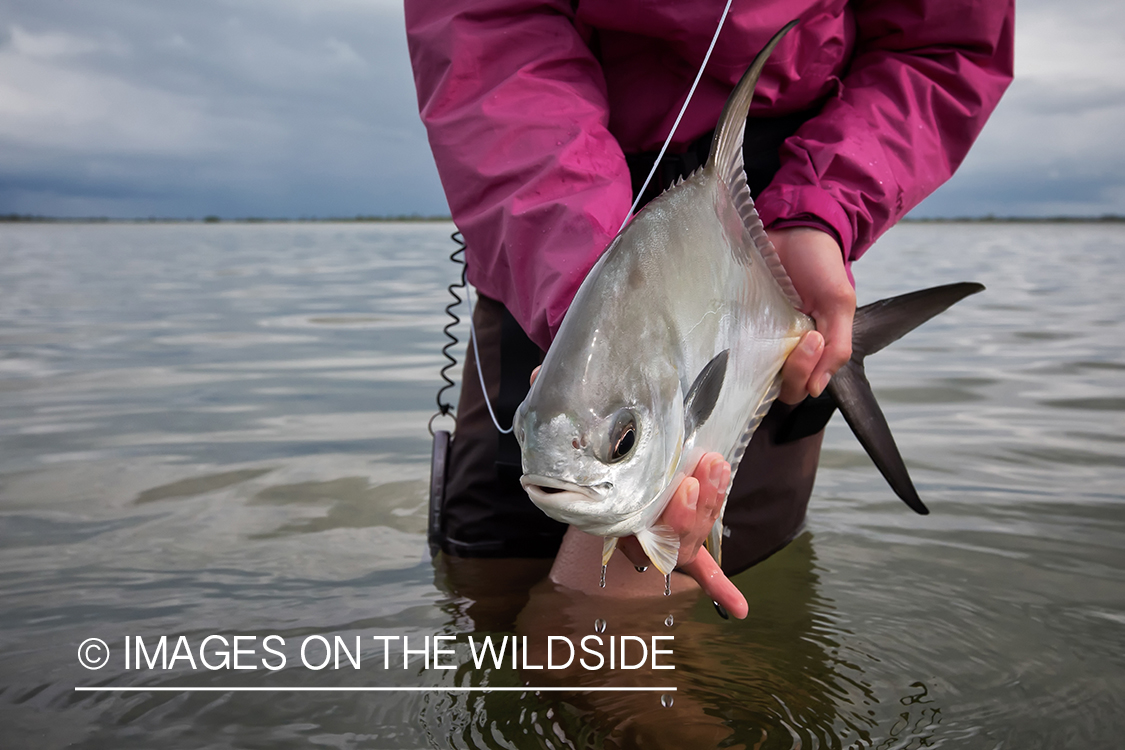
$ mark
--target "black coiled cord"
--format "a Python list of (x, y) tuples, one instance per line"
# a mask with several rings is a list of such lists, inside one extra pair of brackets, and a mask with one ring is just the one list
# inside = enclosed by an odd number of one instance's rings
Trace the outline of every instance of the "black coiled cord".
[(448, 361), (441, 369), (439, 375), (446, 383), (438, 389), (435, 399), (438, 410), (431, 418), (428, 426), (430, 434), (434, 435), (433, 422), (438, 416), (452, 416), (455, 407), (450, 403), (441, 401), (443, 394), (449, 389), (455, 386), (455, 382), (448, 376), (448, 371), (459, 363), (451, 353), (451, 349), (459, 344), (459, 339), (451, 332), (462, 320), (453, 310), (464, 301), (457, 291), (466, 289), (466, 267), (464, 257), (466, 244), (460, 232), (456, 231), (449, 237), (459, 246), (450, 256), (450, 261), (462, 265), (460, 281), (449, 285), (448, 290), (454, 301), (445, 306), (445, 312), (452, 320), (444, 326), (443, 332), (449, 340), (442, 348), (441, 353)]

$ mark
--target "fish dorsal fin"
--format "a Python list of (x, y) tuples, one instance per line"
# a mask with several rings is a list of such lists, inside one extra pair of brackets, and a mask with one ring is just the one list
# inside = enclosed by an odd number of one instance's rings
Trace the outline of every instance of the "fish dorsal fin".
[[(786, 271), (776, 250), (769, 238), (758, 214), (747, 186), (744, 172), (742, 172), (731, 187), (731, 196), (747, 234), (782, 292), (796, 310), (803, 309), (803, 303), (791, 279)], [(744, 257), (738, 259), (740, 263), (747, 265), (751, 263), (750, 252), (745, 252)]]
[(732, 188), (732, 195), (736, 195), (735, 182), (740, 179), (745, 188), (745, 176), (743, 162), (743, 137), (748, 112), (756, 84), (766, 61), (783, 36), (798, 23), (794, 19), (772, 38), (754, 60), (730, 96), (719, 119), (706, 168), (715, 170), (718, 176)]
[[(796, 25), (798, 21), (792, 21), (776, 34), (758, 55), (744, 75), (728, 100), (719, 121), (706, 168), (714, 171), (727, 186), (733, 203), (751, 240), (782, 291), (796, 309), (801, 309), (803, 304), (775, 249), (769, 240), (748, 188), (743, 159), (743, 140), (748, 112), (756, 84), (766, 61), (783, 36)], [(750, 256), (738, 259), (745, 264), (750, 264)]]
[(722, 351), (706, 364), (690, 387), (684, 399), (685, 427), (684, 439), (685, 441), (706, 421), (713, 411), (724, 382), (729, 355), (729, 349)]

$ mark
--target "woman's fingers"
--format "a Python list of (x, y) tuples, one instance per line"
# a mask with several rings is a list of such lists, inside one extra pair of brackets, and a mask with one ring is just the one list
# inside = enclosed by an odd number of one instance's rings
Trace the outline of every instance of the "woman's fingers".
[(719, 604), (731, 615), (738, 619), (744, 619), (748, 614), (748, 603), (744, 596), (722, 571), (706, 549), (700, 551), (690, 563), (679, 568), (697, 581), (706, 594)]
[(693, 475), (683, 481), (661, 517), (661, 522), (674, 530), (680, 538), (679, 564), (683, 565), (692, 560), (709, 534), (720, 513), (730, 479), (730, 467), (721, 454), (709, 452), (701, 459)]
[[(796, 357), (797, 361), (783, 369), (783, 386), (782, 401), (794, 404), (803, 397), (800, 379), (808, 369), (808, 358), (816, 358), (803, 384), (803, 391), (816, 397), (822, 393), (832, 375), (847, 362), (851, 354), (852, 325), (856, 306), (855, 292), (849, 279), (841, 248), (833, 236), (821, 230), (803, 227), (772, 230), (769, 235), (788, 275), (802, 301), (802, 310), (812, 317), (823, 343), (819, 354), (814, 357), (811, 351), (798, 348), (789, 359)], [(801, 345), (811, 346), (807, 334)]]
[(696, 525), (697, 511), (700, 492), (700, 481), (693, 476), (684, 479), (670, 501), (661, 518), (661, 523), (670, 527), (681, 537), (681, 557), (684, 553), (683, 538), (692, 531)]
[(782, 370), (782, 387), (778, 399), (787, 404), (797, 404), (805, 398), (809, 391), (809, 386), (815, 369), (822, 356), (824, 348), (824, 337), (817, 331), (809, 331), (787, 359)]
[(617, 547), (636, 568), (647, 568), (651, 563), (647, 555), (638, 541), (635, 536), (630, 536), (619, 539)]
[[(722, 572), (711, 556), (702, 546), (720, 515), (731, 477), (731, 467), (719, 453), (708, 453), (701, 459), (693, 475), (682, 481), (661, 517), (661, 523), (673, 529), (680, 536), (679, 569), (696, 580), (708, 595), (736, 617), (744, 619), (749, 609), (744, 597)], [(647, 559), (635, 538), (622, 539), (620, 547), (634, 565), (648, 565)]]
[(831, 376), (850, 360), (852, 349), (852, 330), (855, 311), (855, 293), (849, 286), (840, 299), (833, 298), (830, 302), (826, 303), (824, 312), (813, 312), (818, 332), (824, 336), (824, 349), (809, 381), (809, 391), (811, 395), (818, 396), (823, 392)]

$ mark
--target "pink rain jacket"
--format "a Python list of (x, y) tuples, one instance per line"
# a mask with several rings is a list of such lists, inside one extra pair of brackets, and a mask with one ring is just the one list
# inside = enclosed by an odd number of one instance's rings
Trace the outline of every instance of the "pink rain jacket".
[[(725, 0), (647, 2), (640, 0), (406, 0), (407, 33), (421, 112), (454, 220), (468, 242), (468, 278), (482, 293), (503, 302), (535, 343), (546, 350), (583, 278), (620, 227), (631, 206), (631, 182), (623, 153), (658, 150), (683, 102), (720, 17)], [(885, 231), (952, 175), (1012, 78), (1014, 8), (1011, 0), (874, 0), (735, 0), (707, 69), (671, 147), (679, 150), (714, 128), (726, 98), (755, 55), (778, 29), (794, 17), (802, 20), (769, 58), (749, 116), (775, 116), (824, 106), (783, 145), (781, 169), (756, 203), (765, 224), (813, 222), (835, 232), (848, 262), (856, 259)]]

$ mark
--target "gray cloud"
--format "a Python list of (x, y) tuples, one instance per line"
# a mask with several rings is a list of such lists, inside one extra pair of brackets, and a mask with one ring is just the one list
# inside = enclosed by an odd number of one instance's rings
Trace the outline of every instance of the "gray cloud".
[(914, 211), (913, 216), (976, 216), (985, 214), (1034, 216), (1125, 214), (1125, 148), (1121, 135), (1125, 130), (1125, 81), (1119, 72), (1125, 68), (1125, 4), (1110, 0), (1061, 3), (1042, 1), (1021, 3), (1017, 9), (1016, 78), (966, 160), (954, 178)]
[[(192, 3), (98, 0), (70, 3), (9, 1), (0, 17), (0, 213), (132, 216), (312, 216), (446, 212), (445, 204), (417, 113), (399, 2), (347, 0), (198, 0)], [(1125, 151), (1119, 135), (1125, 128), (1125, 5), (1113, 0), (1088, 0), (1064, 4), (1027, 0), (1017, 14), (1017, 79), (957, 176), (914, 211), (914, 216), (1125, 213)]]
[(170, 4), (100, 0), (78, 4), (32, 3), (17, 5), (0, 42), (0, 211), (52, 214), (270, 216), (443, 213), (446, 207), (417, 114), (399, 3), (356, 2), (199, 2)]

